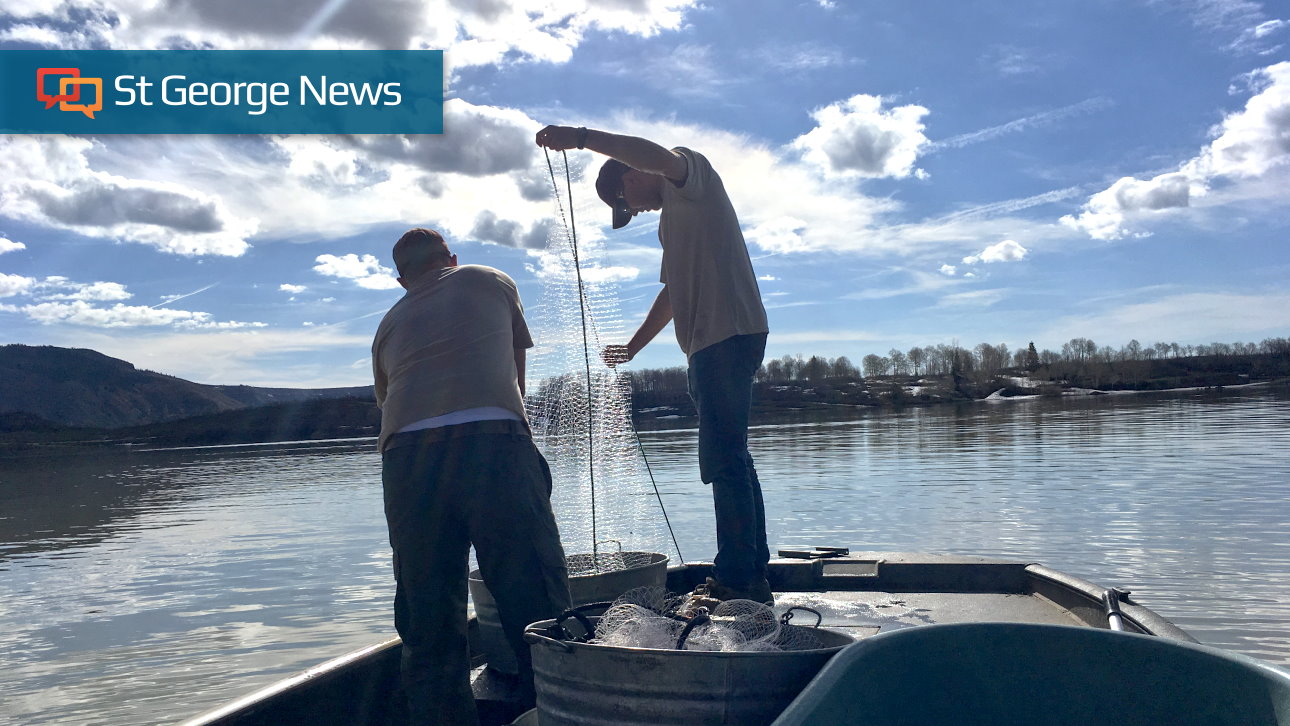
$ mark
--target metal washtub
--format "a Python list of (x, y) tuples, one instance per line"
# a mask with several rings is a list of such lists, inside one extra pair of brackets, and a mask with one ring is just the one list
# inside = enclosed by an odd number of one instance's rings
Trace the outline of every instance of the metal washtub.
[(529, 625), (524, 637), (531, 645), (537, 693), (537, 720), (543, 726), (769, 726), (837, 652), (855, 641), (850, 635), (830, 630), (812, 629), (821, 644), (817, 649), (773, 652), (724, 652), (630, 648), (560, 640), (550, 637), (556, 619)]
[[(652, 552), (628, 551), (594, 556), (590, 553), (566, 555), (566, 563), (570, 572), (592, 571), (594, 562), (621, 557), (625, 567), (607, 572), (573, 576), (569, 578), (570, 597), (574, 606), (597, 602), (612, 601), (625, 592), (638, 587), (665, 587), (669, 557), (663, 554)], [(489, 667), (499, 672), (513, 675), (518, 673), (518, 664), (502, 630), (496, 602), (484, 583), (479, 570), (469, 572), (468, 587), (479, 625), (480, 646), (487, 659)]]

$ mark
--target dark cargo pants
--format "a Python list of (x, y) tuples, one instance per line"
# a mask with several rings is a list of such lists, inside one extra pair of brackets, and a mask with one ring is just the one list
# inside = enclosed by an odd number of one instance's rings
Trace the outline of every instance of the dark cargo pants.
[(521, 685), (531, 699), (532, 685), (531, 657), (521, 635), (526, 624), (557, 616), (570, 606), (564, 556), (550, 502), (551, 474), (523, 423), (512, 421), (483, 421), (394, 435), (383, 454), (383, 491), (396, 577), (395, 626), (403, 641), (402, 678), (412, 724), (460, 725), (478, 723), (470, 685), (466, 608), (469, 547), (473, 544), (483, 579), (496, 600), (502, 627), (519, 660)]

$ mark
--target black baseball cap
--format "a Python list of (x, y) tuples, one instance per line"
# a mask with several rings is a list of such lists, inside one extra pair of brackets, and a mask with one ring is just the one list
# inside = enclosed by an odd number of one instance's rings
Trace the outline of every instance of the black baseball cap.
[(602, 165), (596, 183), (596, 188), (599, 196), (612, 210), (612, 229), (618, 229), (626, 225), (633, 217), (632, 211), (628, 206), (624, 196), (623, 175), (632, 168), (622, 162), (611, 158)]

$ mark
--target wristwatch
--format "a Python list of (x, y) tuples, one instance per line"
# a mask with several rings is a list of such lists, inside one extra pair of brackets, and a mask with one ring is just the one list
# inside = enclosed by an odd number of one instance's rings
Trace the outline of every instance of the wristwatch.
[(578, 134), (577, 149), (584, 149), (589, 132), (589, 130), (585, 127), (578, 127)]

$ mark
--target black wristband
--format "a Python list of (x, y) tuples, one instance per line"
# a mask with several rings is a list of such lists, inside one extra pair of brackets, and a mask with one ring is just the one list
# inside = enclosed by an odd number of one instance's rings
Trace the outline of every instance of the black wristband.
[(584, 149), (589, 132), (589, 130), (585, 127), (579, 127), (578, 132), (579, 132), (577, 146), (578, 149)]

